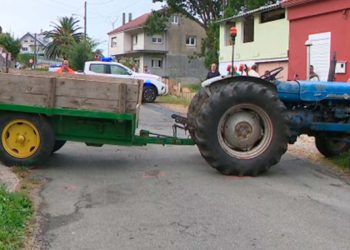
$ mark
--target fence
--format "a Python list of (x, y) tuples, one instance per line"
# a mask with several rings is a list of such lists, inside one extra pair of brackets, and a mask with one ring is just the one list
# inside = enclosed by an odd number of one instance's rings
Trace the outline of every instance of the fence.
[(172, 95), (185, 99), (185, 100), (190, 102), (196, 93), (191, 92), (191, 90), (185, 87), (182, 88), (180, 83), (173, 80), (166, 79), (165, 81), (168, 87), (169, 91), (169, 95)]

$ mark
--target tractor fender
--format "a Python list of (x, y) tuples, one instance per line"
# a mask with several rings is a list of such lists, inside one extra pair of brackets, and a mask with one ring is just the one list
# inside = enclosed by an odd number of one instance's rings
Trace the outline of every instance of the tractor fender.
[(263, 79), (255, 77), (247, 76), (232, 76), (228, 75), (230, 76), (220, 76), (209, 79), (203, 82), (202, 83), (202, 87), (205, 88), (208, 95), (211, 95), (211, 89), (221, 85), (232, 84), (230, 83), (241, 82), (250, 82), (266, 86), (267, 87), (271, 90), (277, 93), (277, 89), (275, 84), (271, 82), (263, 80)]

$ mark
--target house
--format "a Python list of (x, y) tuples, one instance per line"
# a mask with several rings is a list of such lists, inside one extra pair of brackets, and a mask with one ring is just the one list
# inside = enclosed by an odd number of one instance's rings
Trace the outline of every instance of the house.
[(38, 34), (32, 34), (28, 32), (23, 36), (20, 38), (21, 46), (22, 46), (21, 49), (20, 53), (25, 54), (34, 54), (35, 52), (35, 47), (36, 45), (37, 53), (37, 54), (42, 55), (44, 54), (44, 50), (47, 45), (48, 45), (49, 41), (49, 40), (45, 38), (44, 34), (42, 32)]
[(266, 71), (281, 66), (285, 68), (281, 75), (283, 79), (287, 79), (288, 68), (289, 23), (287, 19), (287, 13), (285, 9), (281, 7), (281, 3), (276, 3), (245, 12), (241, 12), (237, 15), (219, 21), (220, 25), (220, 40), (219, 69), (222, 74), (227, 74), (227, 66), (231, 65), (232, 55), (232, 43), (230, 35), (230, 27), (235, 26), (238, 31), (235, 43), (234, 53), (235, 65), (237, 67), (241, 64), (247, 64), (248, 67), (256, 63), (258, 67), (258, 73), (262, 74)]
[[(327, 80), (331, 60), (333, 53), (336, 53), (337, 62), (336, 73), (336, 81), (347, 81), (350, 77), (350, 51), (349, 47), (350, 41), (350, 1), (340, 0), (285, 0), (282, 4), (288, 11), (288, 18), (290, 22), (289, 60), (289, 79), (306, 79), (307, 65), (307, 59), (309, 55), (310, 64), (314, 66), (316, 73), (320, 76), (321, 80)], [(308, 51), (306, 44), (311, 47)]]
[(192, 20), (180, 15), (172, 15), (168, 23), (166, 30), (161, 34), (147, 35), (143, 28), (152, 13), (147, 13), (133, 20), (129, 16), (129, 22), (114, 30), (108, 33), (109, 39), (109, 56), (113, 57), (118, 61), (125, 59), (130, 59), (138, 65), (139, 71), (142, 72), (145, 66), (154, 74), (164, 77), (176, 78), (185, 82), (190, 81), (204, 79), (207, 72), (202, 59), (195, 58), (190, 60), (189, 57), (201, 52), (201, 47), (202, 41), (206, 36), (205, 30), (198, 24)]

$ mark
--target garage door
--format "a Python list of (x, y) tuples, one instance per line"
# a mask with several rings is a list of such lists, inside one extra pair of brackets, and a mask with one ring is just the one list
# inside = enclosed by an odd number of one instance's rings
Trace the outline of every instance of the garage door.
[(309, 35), (309, 40), (312, 44), (310, 52), (310, 62), (314, 67), (315, 71), (319, 76), (321, 81), (327, 81), (328, 79), (328, 75), (330, 66), (331, 54), (331, 34), (332, 33), (329, 32), (325, 33), (321, 33)]

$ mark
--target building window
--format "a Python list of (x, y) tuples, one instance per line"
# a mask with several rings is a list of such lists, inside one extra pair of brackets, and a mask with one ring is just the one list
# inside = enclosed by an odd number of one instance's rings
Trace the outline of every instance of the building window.
[(260, 18), (260, 22), (263, 23), (269, 22), (282, 19), (285, 19), (285, 10), (283, 9), (279, 9), (271, 11), (261, 13)]
[(249, 16), (245, 18), (243, 32), (243, 43), (253, 42), (254, 40), (254, 17), (250, 16)]
[(28, 43), (28, 40), (24, 40), (24, 43)]
[(186, 39), (186, 46), (195, 47), (197, 42), (197, 40), (195, 36), (187, 36)]
[(111, 46), (112, 48), (117, 47), (117, 37), (112, 37), (111, 40)]
[(178, 25), (179, 23), (179, 16), (177, 15), (172, 15), (171, 18), (171, 24), (173, 24)]
[(133, 45), (136, 45), (138, 42), (138, 35), (134, 35), (133, 37), (132, 35)]
[(163, 68), (163, 60), (158, 58), (154, 59), (152, 59), (152, 68)]
[(26, 47), (22, 47), (22, 51), (28, 51), (28, 48)]
[(153, 36), (152, 39), (152, 43), (159, 44), (163, 43), (163, 37), (161, 36)]

